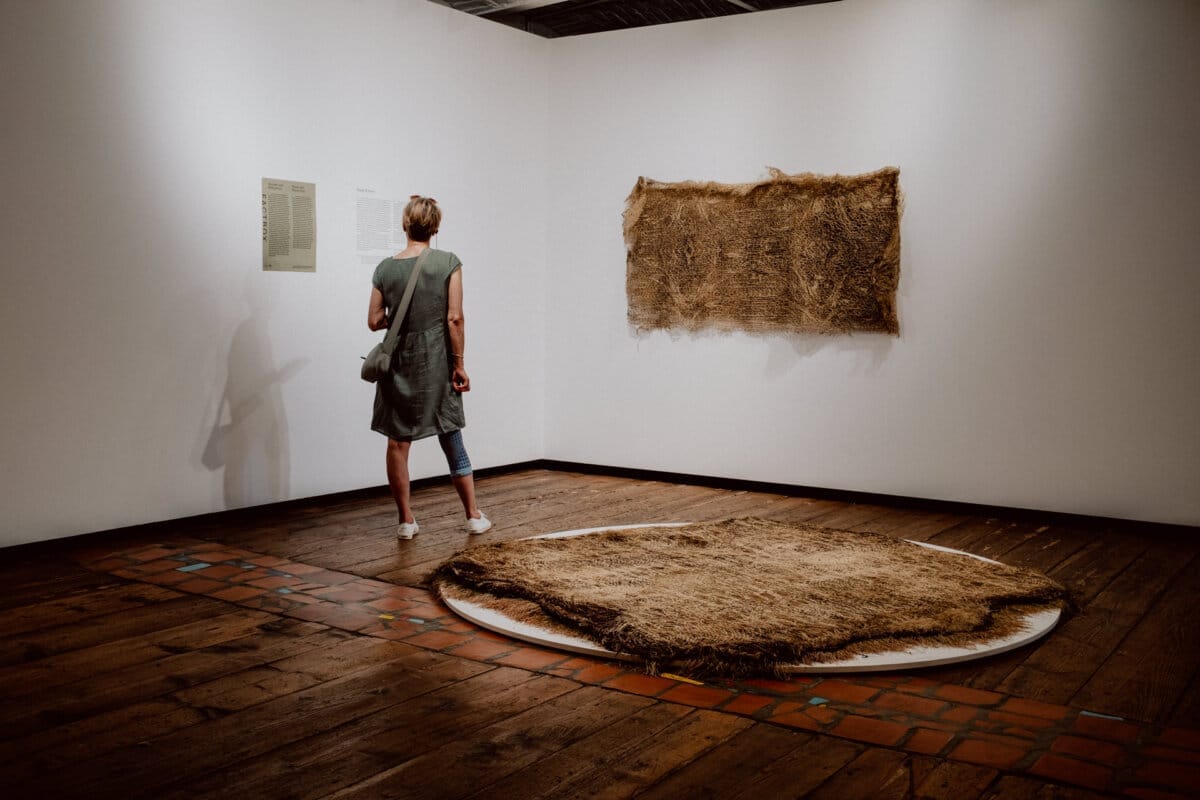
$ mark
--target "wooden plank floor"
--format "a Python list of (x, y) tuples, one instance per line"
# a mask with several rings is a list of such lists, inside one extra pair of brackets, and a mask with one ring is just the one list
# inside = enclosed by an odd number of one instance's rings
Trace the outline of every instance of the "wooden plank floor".
[[(498, 526), (485, 537), (468, 537), (449, 486), (424, 485), (413, 493), (421, 534), (410, 542), (396, 542), (394, 506), (383, 491), (240, 512), (4, 551), (0, 581), (0, 780), (20, 797), (489, 798), (565, 797), (726, 798), (1102, 797), (1108, 795), (1010, 769), (906, 749), (795, 729), (748, 716), (631, 693), (517, 666), (464, 658), (85, 568), (109, 552), (168, 541), (207, 541), (329, 570), (415, 588), (433, 566), (460, 549), (496, 540), (606, 524), (698, 520), (753, 515), (928, 541), (1039, 569), (1072, 587), (1081, 608), (1044, 641), (991, 659), (918, 673), (926, 681), (1124, 718), (1131, 725), (1171, 727), (1190, 737), (1200, 725), (1200, 628), (1190, 614), (1200, 595), (1200, 541), (1186, 535), (1125, 525), (977, 516), (542, 469), (529, 469), (481, 478), (479, 503)], [(1169, 763), (1155, 798), (1200, 794), (1200, 768), (1181, 760)]]

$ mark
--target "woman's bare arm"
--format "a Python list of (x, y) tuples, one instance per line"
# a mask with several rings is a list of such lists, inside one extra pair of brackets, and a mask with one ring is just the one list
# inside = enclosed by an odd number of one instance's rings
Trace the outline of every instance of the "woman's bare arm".
[(383, 295), (378, 288), (373, 288), (371, 294), (369, 306), (367, 323), (370, 330), (375, 331), (383, 329), (387, 327), (387, 321), (386, 312)]
[(452, 370), (451, 381), (456, 391), (465, 392), (470, 390), (470, 380), (465, 368), (465, 323), (463, 311), (463, 293), (461, 268), (451, 274), (448, 287), (447, 322), (448, 336), (451, 349)]

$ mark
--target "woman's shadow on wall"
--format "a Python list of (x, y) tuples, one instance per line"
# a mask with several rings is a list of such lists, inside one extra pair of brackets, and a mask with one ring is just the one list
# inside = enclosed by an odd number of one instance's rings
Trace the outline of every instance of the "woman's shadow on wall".
[(209, 471), (223, 470), (223, 495), (226, 508), (238, 508), (287, 499), (290, 489), (290, 457), (287, 419), (282, 397), (282, 384), (293, 377), (310, 361), (307, 357), (294, 359), (276, 369), (267, 329), (270, 308), (261, 294), (249, 290), (250, 315), (236, 327), (227, 357), (225, 385), (200, 460)]

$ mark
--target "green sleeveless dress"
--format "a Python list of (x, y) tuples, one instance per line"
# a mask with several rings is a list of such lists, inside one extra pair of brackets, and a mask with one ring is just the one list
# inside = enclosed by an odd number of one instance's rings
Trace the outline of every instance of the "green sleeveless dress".
[[(465, 428), (465, 419), (461, 394), (453, 389), (450, 378), (453, 369), (446, 322), (449, 278), (462, 264), (452, 252), (431, 249), (424, 263), (401, 330), (390, 374), (376, 384), (372, 429), (392, 439), (410, 441)], [(390, 325), (416, 261), (416, 257), (399, 259), (389, 257), (379, 263), (371, 282), (383, 295)]]

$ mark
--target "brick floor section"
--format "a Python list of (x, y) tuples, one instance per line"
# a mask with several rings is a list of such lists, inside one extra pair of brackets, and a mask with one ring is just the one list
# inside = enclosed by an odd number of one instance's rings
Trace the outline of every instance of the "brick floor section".
[(955, 761), (1039, 776), (1053, 781), (1146, 800), (1200, 796), (1200, 729), (1143, 725), (1067, 707), (901, 674), (869, 674), (832, 677), (800, 675), (787, 679), (710, 680), (701, 684), (645, 674), (630, 662), (606, 661), (532, 646), (480, 629), (454, 615), (424, 588), (397, 585), (262, 554), (200, 543), (188, 546), (153, 545), (99, 556), (84, 564), (96, 571), (354, 632), (445, 652), (463, 658), (562, 676), (586, 684), (754, 718), (769, 723)]
[(1112, 783), (1113, 769), (1075, 759), (1054, 754), (1046, 754), (1037, 760), (1029, 771), (1034, 774), (1057, 781), (1071, 783), (1102, 791)]
[(563, 661), (566, 656), (563, 652), (550, 651), (521, 646), (508, 655), (495, 659), (496, 663), (533, 670), (539, 670)]
[(1129, 744), (1136, 742), (1142, 731), (1141, 727), (1135, 724), (1119, 720), (1082, 714), (1074, 720), (1073, 730), (1081, 735), (1089, 736)]
[(826, 679), (821, 682), (819, 692), (820, 696), (835, 700), (842, 700), (858, 704), (863, 704), (880, 692), (873, 687), (866, 687), (849, 683), (839, 679)]
[(1131, 797), (1138, 798), (1138, 800), (1195, 800), (1194, 796), (1188, 795), (1146, 787), (1135, 787), (1125, 790), (1125, 794)]
[(1200, 765), (1185, 765), (1173, 762), (1157, 761), (1152, 761), (1139, 768), (1136, 775), (1158, 785), (1174, 788), (1181, 788), (1200, 796)]
[(808, 731), (818, 732), (822, 731), (823, 727), (821, 723), (803, 712), (795, 712), (779, 714), (771, 717), (771, 721), (777, 724)]
[(730, 692), (725, 690), (687, 684), (679, 684), (658, 696), (661, 700), (689, 705), (706, 708), (712, 708), (730, 699)]
[(949, 754), (950, 758), (984, 766), (1000, 769), (1010, 769), (1029, 755), (1028, 750), (994, 742), (968, 739), (959, 743)]
[(237, 586), (234, 586), (213, 592), (212, 596), (218, 599), (235, 602), (263, 595), (267, 591), (256, 587)]
[(985, 706), (996, 705), (1004, 699), (1003, 695), (993, 692), (951, 685), (936, 686), (931, 694), (936, 697), (942, 698), (953, 702), (967, 704), (975, 706)]
[[(454, 656), (479, 661), (486, 661), (509, 653), (520, 647), (516, 643), (508, 644), (498, 643), (476, 638), (469, 638), (463, 643), (448, 652)], [(414, 638), (408, 643), (416, 643)]]
[(942, 752), (955, 738), (953, 734), (945, 731), (933, 730), (918, 727), (903, 745), (904, 750), (930, 755), (936, 755)]
[[(1126, 753), (1125, 748), (1112, 743), (1069, 735), (1061, 735), (1055, 739), (1052, 748), (1054, 752), (1104, 764), (1117, 765), (1123, 761)], [(1148, 755), (1153, 755), (1148, 749), (1142, 753)]]
[(673, 680), (633, 673), (624, 673), (603, 683), (605, 687), (647, 696), (655, 696), (680, 683)]
[(1007, 713), (1056, 720), (1060, 720), (1068, 715), (1069, 709), (1063, 706), (1056, 706), (1036, 701), (1010, 697), (1002, 704), (1001, 709)]
[(468, 643), (467, 637), (442, 631), (428, 631), (404, 640), (408, 644), (435, 650), (443, 650)]
[(1171, 727), (1165, 729), (1158, 738), (1159, 743), (1174, 747), (1193, 750), (1200, 750), (1200, 730), (1195, 730)]
[(746, 694), (734, 695), (731, 700), (720, 707), (719, 710), (746, 716), (751, 716), (771, 705), (773, 701), (769, 698)]
[(833, 734), (841, 737), (874, 744), (890, 746), (898, 744), (909, 732), (908, 728), (901, 724), (889, 721), (853, 715), (848, 715), (832, 730)]
[(874, 699), (873, 704), (879, 707), (901, 711), (905, 711), (930, 717), (935, 717), (948, 705), (945, 701), (932, 699), (896, 692), (884, 692)]

